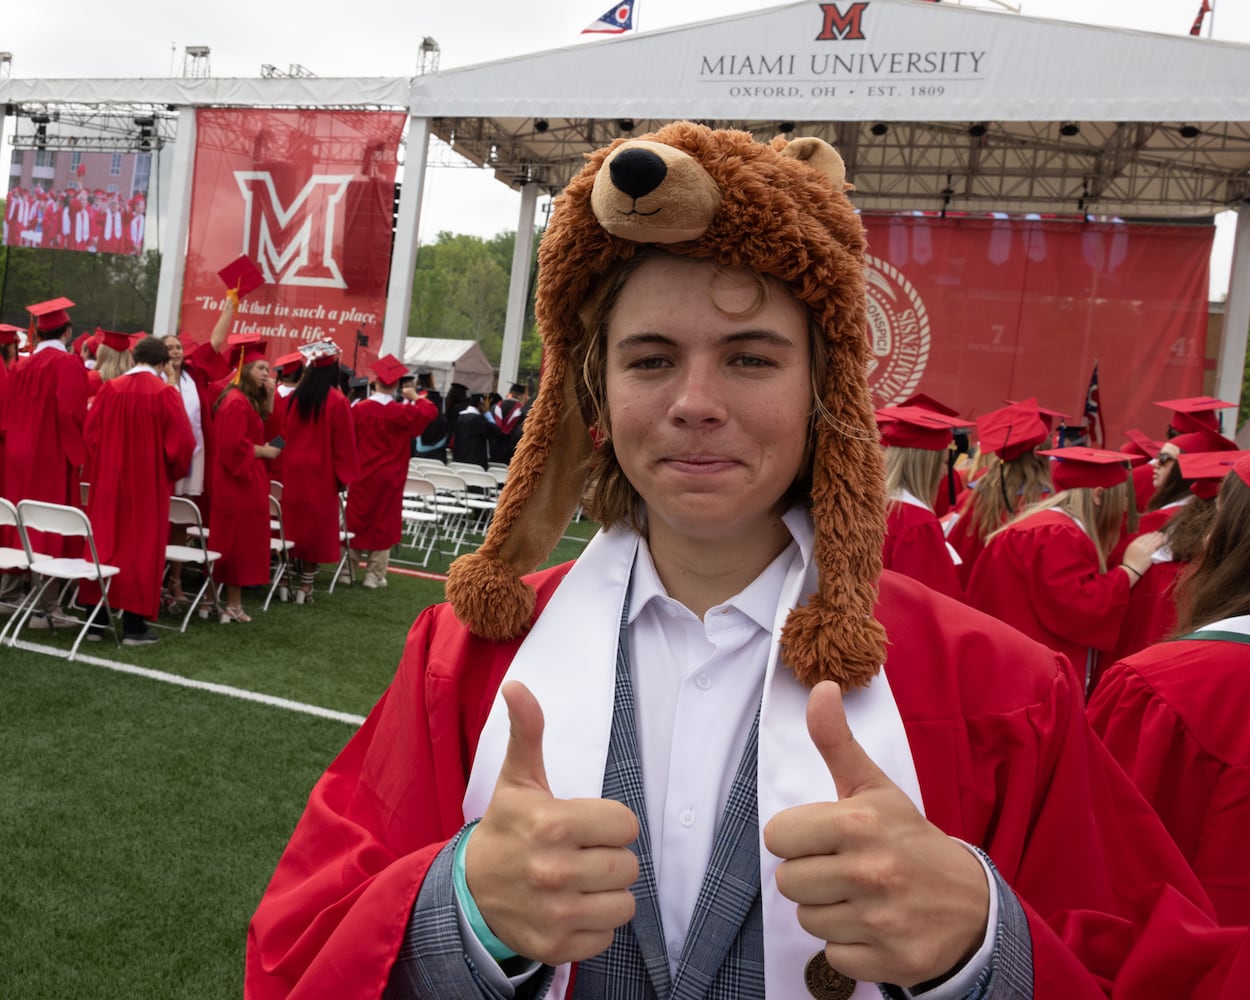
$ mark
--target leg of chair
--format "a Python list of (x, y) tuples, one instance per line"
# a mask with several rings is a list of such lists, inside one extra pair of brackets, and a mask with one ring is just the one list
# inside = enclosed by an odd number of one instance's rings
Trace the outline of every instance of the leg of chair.
[[(54, 578), (47, 576), (32, 575), (32, 589), (29, 595), (25, 606), (10, 637), (9, 644), (15, 646), (20, 633), (36, 608), (40, 606), (40, 602), (45, 592)], [(35, 579), (40, 579), (39, 585), (35, 586)]]
[(285, 551), (280, 551), (276, 553), (276, 564), (271, 584), (265, 601), (262, 610), (267, 611), (269, 607), (275, 592), (282, 581), (288, 569), (288, 558)]
[(102, 607), (111, 627), (117, 647), (121, 648), (121, 639), (118, 631), (117, 616), (113, 614), (108, 602), (108, 588), (109, 580), (100, 580), (101, 597), (100, 601), (92, 612), (88, 615), (73, 644), (68, 655), (68, 661), (74, 659), (81, 644), (89, 631), (95, 623)]

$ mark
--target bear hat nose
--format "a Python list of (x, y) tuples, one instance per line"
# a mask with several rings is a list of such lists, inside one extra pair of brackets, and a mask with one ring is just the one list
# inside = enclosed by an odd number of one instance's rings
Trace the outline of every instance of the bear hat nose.
[(637, 199), (643, 197), (658, 188), (664, 180), (667, 173), (667, 166), (662, 158), (650, 150), (638, 148), (630, 148), (622, 151), (614, 157), (609, 165), (610, 177), (614, 186), (632, 198)]

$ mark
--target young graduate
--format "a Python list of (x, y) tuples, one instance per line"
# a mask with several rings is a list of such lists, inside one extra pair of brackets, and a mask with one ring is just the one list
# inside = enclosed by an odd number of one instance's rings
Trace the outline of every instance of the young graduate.
[[(928, 997), (1096, 997), (1112, 983), (1127, 996), (1147, 996), (1163, 977), (1214, 994), (1229, 939), (1212, 926), (1200, 888), (1159, 824), (1085, 724), (1082, 697), (1062, 660), (1008, 628), (879, 567), (886, 495), (868, 388), (863, 227), (845, 194), (841, 158), (820, 139), (757, 143), (749, 134), (680, 123), (597, 152), (560, 198), (541, 248), (537, 313), (545, 341), (543, 381), (484, 546), (454, 564), (446, 604), (426, 609), (412, 629), (393, 685), (317, 786), (249, 928), (246, 996), (425, 997), (877, 997), (880, 983), (926, 989)], [(545, 559), (581, 501), (605, 527), (576, 562), (520, 578)]]
[(886, 450), (885, 456), (887, 508), (883, 568), (902, 573), (948, 596), (962, 600), (964, 595), (956, 569), (959, 557), (948, 544), (932, 504), (943, 480), (954, 427), (968, 425), (967, 421), (916, 405), (878, 408), (876, 416)]
[(1243, 844), (1250, 825), (1250, 733), (1245, 724), (1245, 707), (1250, 698), (1250, 452), (1208, 454), (1186, 472), (1207, 479), (1223, 472), (1214, 518), (1192, 571), (1181, 583), (1179, 622), (1171, 640), (1145, 649), (1111, 666), (1092, 698), (1087, 712), (1094, 728), (1159, 815), (1203, 883), (1223, 924), (1250, 925), (1250, 858)]
[[(410, 383), (399, 389), (408, 372), (407, 367), (394, 355), (383, 355), (372, 366), (373, 393), (351, 408), (360, 463), (360, 478), (349, 492), (346, 513), (347, 530), (353, 532), (351, 562), (353, 570), (362, 556), (367, 560), (363, 585), (369, 589), (386, 588), (390, 549), (402, 539), (402, 502), (412, 444), (439, 414), (434, 403), (421, 396)], [(396, 391), (401, 391), (401, 403), (395, 400)]]
[(236, 379), (225, 386), (215, 405), (210, 536), (214, 550), (223, 553), (214, 570), (215, 579), (225, 587), (226, 605), (219, 618), (222, 624), (251, 622), (241, 603), (243, 587), (260, 585), (268, 582), (270, 557), (269, 495), (269, 462), (280, 456), (280, 449), (272, 443), (265, 424), (273, 411), (274, 387), (268, 362), (265, 358), (266, 343), (258, 336), (248, 339), (246, 334), (234, 347)]
[(299, 583), (293, 597), (297, 604), (311, 603), (315, 577), (320, 563), (336, 563), (341, 555), (340, 492), (358, 479), (359, 467), (351, 406), (338, 387), (340, 348), (329, 340), (303, 346), (299, 351), (307, 366), (295, 391), (275, 405), (284, 407), (284, 442), (280, 477), (283, 484), (283, 515), (285, 535), (293, 543), (292, 558), (297, 561)]
[(1083, 688), (1091, 682), (1098, 651), (1109, 652), (1117, 640), (1132, 589), (1150, 568), (1152, 554), (1164, 543), (1157, 531), (1139, 536), (1125, 550), (1119, 563), (1109, 566), (1106, 559), (1117, 543), (1127, 503), (1127, 458), (1117, 452), (1078, 446), (1038, 453), (1056, 458), (1052, 476), (1057, 493), (1023, 511), (1020, 517), (992, 535), (973, 572), (968, 591), (969, 604), (1009, 624), (1068, 658)]
[(958, 569), (961, 584), (967, 591), (972, 573), (989, 537), (1023, 509), (1041, 500), (1051, 492), (1049, 462), (1035, 450), (1051, 435), (1050, 426), (1034, 399), (1030, 398), (981, 415), (975, 420), (979, 452), (991, 456), (983, 473), (968, 494), (948, 532), (948, 540), (961, 559)]

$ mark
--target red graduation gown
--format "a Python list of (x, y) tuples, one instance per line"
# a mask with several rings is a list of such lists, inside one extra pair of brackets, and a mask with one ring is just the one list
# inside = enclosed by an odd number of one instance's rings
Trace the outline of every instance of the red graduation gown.
[(891, 503), (887, 508), (886, 529), (883, 552), (883, 567), (906, 575), (947, 596), (962, 600), (964, 594), (940, 524), (933, 512), (910, 503), (900, 501)]
[(360, 476), (349, 492), (346, 513), (347, 529), (355, 533), (352, 548), (363, 551), (387, 550), (402, 539), (402, 496), (407, 474), (412, 439), (419, 436), (438, 414), (437, 408), (429, 400), (422, 398), (410, 404), (384, 403), (371, 399), (362, 400), (351, 408), (360, 463)]
[(1222, 924), (1250, 925), (1250, 856), (1245, 849), (1250, 823), (1250, 728), (1246, 724), (1246, 706), (1250, 699), (1250, 644), (1215, 640), (1180, 640), (1158, 644), (1111, 666), (1089, 704), (1088, 713), (1092, 726), (1156, 811), (1207, 890)]
[[(915, 760), (927, 815), (939, 828), (984, 848), (1024, 901), (1031, 933), (1037, 997), (1047, 1000), (1093, 1000), (1112, 979), (1123, 997), (1150, 997), (1161, 980), (1178, 987), (1170, 996), (1213, 996), (1235, 954), (1243, 935), (1213, 928), (1201, 889), (1157, 820), (1090, 730), (1069, 671), (1053, 654), (995, 621), (892, 572), (881, 576), (878, 615), (891, 639), (886, 670)], [(471, 636), (445, 604), (424, 610), (411, 629), (396, 677), (364, 724), (318, 782), (249, 928), (244, 997), (255, 999), (334, 997), (339, 1000), (380, 997), (405, 933), (409, 914), (433, 857), (463, 824), (461, 804), (480, 733), (498, 686), (520, 642), (496, 643)], [(537, 588), (536, 613), (541, 613), (567, 566), (531, 577)]]
[[(89, 412), (84, 433), (88, 456), (85, 472), (91, 486), (87, 504), (100, 561), (120, 567), (109, 588), (110, 606), (154, 619), (158, 614), (173, 483), (185, 472), (194, 450), (194, 438), (179, 392), (158, 376), (147, 371), (115, 378), (103, 385)], [(99, 587), (84, 580), (81, 595), (87, 603), (99, 602)]]
[(968, 602), (1066, 657), (1084, 681), (1087, 649), (1110, 650), (1117, 640), (1131, 590), (1128, 575), (1115, 568), (1100, 574), (1096, 547), (1077, 522), (1061, 510), (1049, 509), (1027, 516), (996, 535), (979, 558), (968, 587)]
[(269, 473), (266, 461), (255, 456), (254, 446), (266, 443), (263, 422), (241, 390), (229, 391), (215, 414), (213, 463), (211, 474), (213, 500), (210, 523), (210, 548), (223, 554), (213, 570), (218, 583), (243, 586), (261, 585), (269, 580), (270, 532), (268, 511)]
[(286, 538), (294, 543), (292, 557), (313, 563), (334, 563), (341, 554), (339, 523), (339, 491), (354, 482), (358, 475), (357, 452), (350, 405), (339, 389), (331, 389), (318, 420), (303, 420), (290, 395), (276, 405), (285, 406), (285, 445), (282, 452), (281, 477), (283, 483), (282, 506)]
[[(80, 358), (51, 346), (26, 358), (10, 372), (5, 417), (5, 487), (8, 500), (32, 499), (80, 507), (79, 470), (85, 459), (83, 431), (87, 407), (87, 375)], [(32, 545), (46, 555), (57, 556), (65, 549), (58, 538), (32, 531)]]
[(1188, 563), (1170, 561), (1153, 563), (1131, 591), (1129, 601), (1115, 646), (1108, 654), (1099, 658), (1100, 663), (1091, 681), (1091, 690), (1108, 667), (1117, 661), (1164, 640), (1176, 626), (1177, 612), (1175, 601), (1175, 589), (1180, 576), (1188, 567)]

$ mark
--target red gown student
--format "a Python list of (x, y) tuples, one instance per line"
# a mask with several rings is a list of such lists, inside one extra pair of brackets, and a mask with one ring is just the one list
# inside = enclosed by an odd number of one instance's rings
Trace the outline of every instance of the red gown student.
[[(87, 505), (100, 561), (120, 567), (109, 588), (109, 605), (124, 613), (124, 644), (137, 645), (157, 641), (143, 619), (155, 620), (159, 613), (170, 505), (174, 482), (185, 473), (195, 448), (195, 440), (179, 393), (160, 373), (168, 359), (168, 350), (158, 338), (148, 336), (134, 347), (135, 367), (104, 385), (88, 414), (84, 435), (88, 456), (85, 472), (91, 484)], [(100, 602), (99, 585), (83, 580), (82, 599), (91, 605)]]
[[(33, 499), (74, 506), (80, 506), (79, 470), (86, 457), (82, 433), (87, 409), (87, 374), (81, 361), (65, 349), (73, 334), (67, 309), (74, 303), (62, 298), (28, 307), (37, 320), (37, 343), (32, 354), (10, 373), (5, 419), (5, 484), (9, 500)], [(45, 554), (58, 555), (63, 551), (60, 539), (54, 536), (36, 535), (31, 539)]]
[(405, 403), (398, 403), (392, 398), (409, 369), (394, 355), (385, 355), (376, 361), (372, 370), (375, 392), (351, 408), (360, 463), (360, 477), (349, 491), (346, 512), (347, 529), (355, 534), (351, 544), (354, 552), (369, 553), (364, 584), (372, 589), (385, 586), (390, 549), (402, 539), (402, 501), (412, 443), (438, 415), (437, 408), (429, 400), (419, 397), (410, 384), (404, 389)]
[(341, 552), (339, 492), (357, 480), (359, 469), (351, 408), (337, 385), (339, 348), (328, 340), (302, 348), (308, 364), (296, 390), (278, 405), (285, 407), (281, 468), (283, 521), (287, 539), (293, 543), (292, 557), (300, 562), (300, 586), (294, 595), (296, 603), (307, 603), (310, 598), (318, 564), (338, 562)]
[(992, 537), (974, 570), (968, 592), (968, 602), (1066, 657), (1077, 672), (1083, 686), (1088, 685), (1094, 666), (1094, 652), (1113, 649), (1127, 607), (1131, 588), (1141, 580), (1163, 538), (1156, 533), (1141, 536), (1126, 549), (1121, 564), (1107, 568), (1105, 559), (1118, 537), (1126, 504), (1127, 459), (1117, 452), (1075, 447), (1041, 452), (1058, 458), (1052, 473), (1057, 494), (1036, 505)]
[(885, 444), (887, 509), (885, 539), (883, 549), (883, 567), (902, 573), (947, 596), (962, 600), (964, 595), (956, 570), (958, 558), (947, 544), (942, 528), (929, 501), (942, 485), (945, 461), (952, 439), (952, 428), (966, 422), (918, 405), (878, 408), (877, 421)]
[[(1134, 587), (1116, 645), (1108, 656), (1099, 660), (1108, 665), (1159, 642), (1173, 633), (1177, 620), (1177, 585), (1183, 574), (1202, 551), (1203, 541), (1215, 516), (1215, 499), (1222, 481), (1230, 468), (1244, 453), (1237, 450), (1205, 453), (1191, 452), (1179, 456), (1176, 463), (1193, 499), (1176, 509), (1176, 514), (1161, 528), (1166, 543), (1154, 556), (1151, 565), (1138, 585)], [(1099, 680), (1097, 671), (1091, 689)]]
[(1094, 729), (1156, 811), (1208, 892), (1221, 924), (1250, 926), (1250, 856), (1244, 846), (1250, 825), (1250, 729), (1245, 722), (1245, 706), (1250, 700), (1250, 458), (1242, 455), (1221, 489), (1218, 512), (1192, 575), (1184, 583), (1180, 638), (1153, 646), (1114, 664), (1091, 699), (1087, 712)]
[(213, 427), (212, 510), (209, 535), (213, 549), (223, 553), (213, 572), (217, 581), (226, 587), (226, 607), (221, 616), (221, 624), (250, 622), (241, 604), (242, 587), (265, 584), (269, 578), (270, 546), (268, 461), (278, 455), (280, 449), (268, 443), (264, 420), (273, 404), (273, 386), (263, 342), (239, 346), (238, 383), (227, 387), (217, 403)]
[(1034, 399), (1028, 399), (979, 416), (976, 421), (978, 446), (982, 454), (993, 453), (997, 460), (976, 482), (947, 535), (947, 539), (961, 559), (958, 572), (961, 585), (967, 591), (973, 570), (985, 546), (987, 538), (1023, 508), (1043, 498), (1050, 490), (1048, 462), (1036, 454), (1035, 448), (1048, 438), (1050, 431)]
[[(557, 962), (584, 957), (567, 995), (659, 995), (671, 964), (703, 985), (724, 969), (760, 984), (717, 995), (802, 996), (804, 973), (827, 955), (867, 979), (931, 980), (986, 934), (989, 899), (1001, 901), (997, 945), (1020, 959), (993, 967), (1000, 995), (1087, 1000), (1114, 986), (1126, 996), (1216, 992), (1210, 974), (1240, 938), (1212, 928), (1197, 882), (1158, 823), (1088, 729), (1067, 665), (1039, 645), (894, 573), (877, 573), (885, 495), (870, 433), (862, 309), (862, 242), (834, 151), (808, 139), (789, 158), (744, 136), (678, 122), (651, 137), (683, 177), (607, 248), (588, 205), (596, 171), (626, 174), (631, 145), (600, 153), (568, 187), (544, 239), (538, 307), (546, 350), (542, 388), (486, 543), (452, 568), (448, 605), (426, 609), (413, 627), (394, 683), (316, 788), (250, 927), (244, 995), (255, 999), (486, 996), (482, 981), (505, 975), (493, 957), (469, 958), (491, 928), (511, 947)], [(672, 755), (674, 802), (708, 791), (679, 784), (741, 758), (735, 786), (744, 792), (716, 834), (741, 867), (707, 866), (715, 907), (699, 906), (684, 945), (644, 918), (619, 935), (611, 929), (657, 909), (645, 875), (646, 839), (605, 778), (646, 785), (632, 768), (630, 674), (656, 681), (662, 655), (631, 658), (622, 635), (660, 646), (682, 609), (699, 637), (740, 583), (767, 598), (763, 622), (730, 625), (756, 634), (760, 683), (732, 701), (747, 717), (760, 704), (757, 743), (727, 752), (723, 726), (686, 726), (681, 738), (697, 752)], [(584, 495), (598, 520), (610, 523), (573, 565), (535, 575), (533, 593), (514, 575), (544, 558)], [(713, 810), (648, 810), (669, 865), (698, 854), (688, 843), (716, 822)], [(632, 245), (711, 190), (713, 202), (672, 251), (635, 257)], [(984, 846), (1013, 887), (983, 897), (986, 882), (946, 834)], [(812, 351), (829, 354), (818, 396), (855, 423), (812, 427)], [(914, 766), (912, 797), (874, 765), (868, 743)], [(825, 727), (838, 703), (835, 676), (847, 684), (846, 713), (881, 725)], [(651, 632), (621, 613), (639, 571)], [(598, 284), (620, 291), (615, 303), (594, 311), (572, 291)], [(768, 226), (794, 209), (789, 233), (744, 231), (743, 218)], [(892, 933), (883, 941), (862, 923), (858, 902), (877, 914)], [(667, 750), (664, 727), (639, 734), (642, 753)], [(785, 274), (745, 275), (727, 264), (758, 259)], [(460, 928), (467, 892), (481, 906), (476, 928)], [(678, 693), (663, 684), (637, 704), (671, 705)], [(630, 892), (634, 841), (645, 865), (637, 896)], [(605, 357), (576, 364), (570, 354), (596, 349), (602, 333)], [(588, 421), (612, 444), (589, 454)], [(472, 891), (455, 888), (458, 845), (468, 843), (459, 872)], [(654, 178), (652, 149), (631, 168)], [(732, 181), (758, 172), (745, 200)], [(758, 191), (777, 199), (772, 212), (758, 212)], [(783, 235), (795, 240), (795, 254), (773, 253)], [(778, 502), (792, 489), (796, 501), (778, 521)], [(909, 944), (942, 939), (922, 957)], [(636, 200), (609, 188), (612, 206)], [(661, 900), (676, 878), (656, 879)]]

